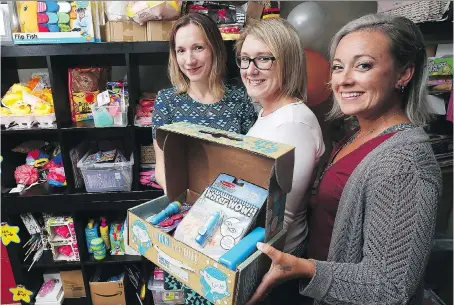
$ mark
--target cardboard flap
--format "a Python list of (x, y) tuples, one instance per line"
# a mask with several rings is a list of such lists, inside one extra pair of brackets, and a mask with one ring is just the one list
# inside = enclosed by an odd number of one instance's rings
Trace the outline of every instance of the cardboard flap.
[(275, 162), (274, 170), (276, 177), (276, 179), (279, 185), (284, 192), (289, 193), (292, 188), (293, 175), (294, 167), (294, 149), (285, 154)]
[(276, 175), (276, 180), (284, 192), (288, 193), (291, 189), (293, 173), (294, 150), (292, 146), (206, 127), (188, 123), (181, 122), (162, 126), (157, 131), (157, 143), (164, 153), (165, 172), (168, 198), (172, 200), (188, 189), (201, 194), (210, 183), (221, 173), (226, 173), (250, 182), (267, 189), (269, 188), (270, 177)]
[[(160, 127), (157, 132), (157, 139), (158, 143), (162, 142), (165, 138), (165, 134), (172, 133), (181, 134), (193, 138), (201, 139), (219, 144), (233, 147), (273, 159), (277, 159), (286, 153), (294, 149), (294, 147), (289, 145), (256, 138), (221, 130), (199, 125), (183, 122), (178, 122)], [(162, 144), (158, 145), (162, 148)]]

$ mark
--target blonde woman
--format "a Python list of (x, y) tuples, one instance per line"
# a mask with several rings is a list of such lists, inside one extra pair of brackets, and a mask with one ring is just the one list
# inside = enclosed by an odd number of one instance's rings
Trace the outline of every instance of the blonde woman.
[(152, 120), (153, 143), (156, 154), (156, 179), (159, 185), (166, 189), (163, 152), (156, 143), (156, 131), (161, 125), (184, 121), (242, 134), (246, 134), (256, 119), (256, 113), (243, 88), (224, 85), (227, 56), (226, 48), (216, 24), (208, 16), (198, 13), (189, 13), (178, 20), (172, 30), (170, 40), (170, 57), (168, 69), (173, 88), (165, 89), (158, 92)]
[(321, 131), (317, 118), (305, 104), (306, 96), (306, 80), (303, 50), (295, 30), (286, 20), (279, 18), (274, 18), (261, 21), (246, 28), (236, 44), (237, 56), (237, 64), (240, 69), (241, 78), (247, 90), (248, 95), (263, 106), (253, 127), (249, 130), (248, 135), (269, 140), (290, 144), (296, 147), (292, 190), (287, 197), (284, 221), (284, 227), (288, 230), (285, 248), (286, 252), (301, 256), (304, 251), (308, 229), (306, 219), (307, 200), (306, 195), (312, 181), (313, 171), (319, 159), (324, 152), (324, 145)]
[(330, 117), (355, 116), (360, 126), (354, 130), (335, 147), (320, 181), (317, 195), (312, 202), (313, 206), (308, 256), (312, 259), (302, 259), (279, 251), (266, 244), (257, 244), (258, 248), (272, 259), (272, 266), (247, 305), (255, 304), (276, 285), (291, 279), (301, 279), (300, 293), (315, 299), (315, 304), (400, 304), (411, 305), (423, 303), (423, 276), (431, 250), (435, 227), (437, 204), (441, 194), (441, 173), (427, 135), (421, 126), (427, 123), (430, 118), (426, 99), (427, 57), (422, 33), (414, 23), (406, 18), (379, 14), (370, 14), (349, 22), (333, 38), (330, 50), (330, 60), (332, 65), (331, 86), (336, 99)]
[[(304, 255), (307, 243), (308, 227), (306, 214), (314, 170), (325, 149), (321, 129), (316, 117), (306, 105), (306, 81), (304, 53), (298, 35), (293, 27), (285, 19), (273, 18), (261, 21), (246, 28), (236, 44), (237, 56), (237, 64), (240, 69), (241, 78), (247, 90), (248, 95), (262, 106), (256, 122), (247, 135), (274, 141), (289, 144), (295, 147), (295, 160), (293, 173), (292, 190), (287, 196), (284, 219), (284, 227), (288, 231), (284, 251), (293, 255), (300, 257)], [(297, 281), (292, 290), (284, 291), (288, 286), (281, 288), (273, 294), (273, 304), (297, 304)]]

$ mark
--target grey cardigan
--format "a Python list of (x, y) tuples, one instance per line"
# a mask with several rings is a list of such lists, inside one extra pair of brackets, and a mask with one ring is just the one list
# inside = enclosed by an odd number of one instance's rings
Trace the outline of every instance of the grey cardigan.
[(306, 287), (300, 283), (300, 293), (315, 299), (315, 304), (359, 304), (363, 305), (376, 304), (422, 304), (422, 279), (431, 249), (435, 227), (437, 204), (442, 191), (441, 173), (427, 136), (422, 128), (415, 128), (399, 132), (380, 145), (365, 157), (355, 169), (348, 180), (341, 197), (336, 217), (327, 261), (315, 261), (316, 273)]

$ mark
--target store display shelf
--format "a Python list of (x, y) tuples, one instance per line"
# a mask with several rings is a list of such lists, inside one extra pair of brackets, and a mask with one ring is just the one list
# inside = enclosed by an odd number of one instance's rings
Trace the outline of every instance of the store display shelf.
[(6, 206), (8, 213), (16, 214), (30, 212), (66, 212), (96, 210), (122, 210), (130, 208), (142, 202), (156, 198), (163, 195), (163, 191), (157, 190), (122, 192), (92, 193), (88, 193), (83, 190), (77, 190), (73, 193), (69, 193), (66, 189), (61, 190), (49, 189), (43, 186), (39, 185), (26, 191), (22, 194), (5, 194), (2, 199), (2, 203)]
[(94, 121), (91, 120), (87, 121), (82, 121), (74, 123), (71, 124), (73, 125), (67, 126), (62, 126), (62, 130), (64, 131), (68, 131), (93, 130), (97, 130), (102, 131), (100, 130), (107, 131), (105, 130), (112, 131), (119, 131), (127, 129), (132, 127), (132, 125), (123, 126), (107, 127), (96, 127), (93, 122)]
[[(77, 267), (81, 266), (81, 262), (79, 261), (54, 261), (52, 257), (52, 252), (49, 250), (44, 250), (43, 254), (39, 260), (34, 264), (33, 263), (32, 269), (42, 269), (53, 268), (57, 269), (61, 267)], [(33, 253), (22, 266), (24, 269), (28, 270), (33, 261)]]
[(2, 46), (1, 57), (26, 57), (47, 56), (70, 55), (93, 55), (98, 54), (102, 55), (107, 54), (142, 53), (168, 53), (169, 49), (168, 41), (157, 41), (155, 42), (115, 42), (93, 43), (67, 44), (32, 45), (22, 45)]
[(32, 128), (27, 128), (19, 129), (9, 128), (7, 129), (2, 127), (0, 130), (1, 135), (7, 135), (26, 134), (34, 134), (53, 133), (57, 133), (58, 131), (57, 127), (53, 128), (41, 128), (37, 126), (33, 126)]
[(106, 255), (105, 259), (100, 260), (96, 260), (93, 255), (90, 255), (88, 260), (84, 261), (84, 265), (105, 264), (116, 264), (133, 263), (137, 263), (142, 261), (142, 256), (130, 255)]

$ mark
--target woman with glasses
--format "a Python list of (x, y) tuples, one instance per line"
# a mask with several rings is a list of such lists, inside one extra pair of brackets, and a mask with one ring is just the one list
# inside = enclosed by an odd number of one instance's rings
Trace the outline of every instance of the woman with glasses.
[[(306, 213), (314, 169), (325, 150), (321, 129), (316, 117), (310, 109), (305, 105), (306, 95), (306, 78), (303, 49), (296, 31), (286, 20), (278, 18), (270, 18), (249, 26), (244, 31), (236, 44), (237, 56), (236, 60), (239, 68), (242, 80), (247, 90), (248, 95), (262, 106), (257, 120), (247, 135), (291, 145), (295, 147), (295, 159), (293, 173), (292, 191), (287, 195), (284, 220), (284, 227), (287, 231), (287, 236), (284, 251), (299, 257), (303, 256), (305, 252), (308, 229)], [(297, 290), (297, 281), (293, 290), (285, 292), (280, 291), (274, 295), (279, 299), (272, 304), (296, 304)]]
[(244, 89), (225, 85), (224, 81), (227, 59), (227, 53), (226, 48), (216, 24), (208, 16), (198, 13), (189, 13), (178, 20), (172, 30), (170, 37), (170, 55), (168, 69), (173, 88), (165, 89), (158, 92), (153, 113), (152, 124), (153, 142), (156, 155), (156, 179), (159, 185), (166, 191), (166, 182), (164, 170), (164, 159), (163, 152), (156, 142), (156, 130), (163, 125), (183, 121), (242, 134), (246, 134), (256, 119), (256, 113)]
[[(224, 80), (226, 68), (227, 52), (220, 33), (216, 25), (208, 16), (197, 13), (189, 13), (178, 20), (171, 31), (170, 40), (170, 55), (168, 69), (173, 88), (165, 89), (158, 92), (153, 113), (152, 124), (153, 142), (156, 155), (156, 180), (166, 191), (166, 179), (164, 169), (164, 156), (163, 152), (156, 142), (156, 130), (163, 125), (183, 121), (242, 134), (246, 134), (256, 119), (257, 115), (244, 89), (225, 85)], [(165, 272), (165, 289), (184, 289), (185, 304), (194, 304), (199, 305), (210, 304), (207, 300), (188, 287), (184, 287), (173, 277)]]

